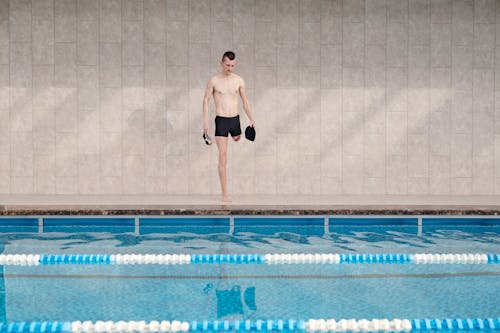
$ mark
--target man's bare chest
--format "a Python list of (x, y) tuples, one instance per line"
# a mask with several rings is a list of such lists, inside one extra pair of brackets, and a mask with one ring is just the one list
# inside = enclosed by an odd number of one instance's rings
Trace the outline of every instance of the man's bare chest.
[(236, 96), (238, 93), (238, 84), (235, 82), (217, 82), (214, 86), (214, 94), (215, 94), (223, 96)]

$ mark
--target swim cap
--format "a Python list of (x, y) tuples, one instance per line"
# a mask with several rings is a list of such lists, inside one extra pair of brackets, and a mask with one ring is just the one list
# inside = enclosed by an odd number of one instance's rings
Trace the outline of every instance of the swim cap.
[(245, 136), (249, 141), (253, 141), (255, 140), (256, 132), (254, 128), (255, 127), (247, 126), (245, 132)]

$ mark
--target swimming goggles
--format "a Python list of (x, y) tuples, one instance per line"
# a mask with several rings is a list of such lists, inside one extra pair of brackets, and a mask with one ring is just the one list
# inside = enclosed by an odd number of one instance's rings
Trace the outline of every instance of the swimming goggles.
[(212, 140), (210, 136), (208, 134), (204, 133), (203, 134), (203, 138), (205, 142), (207, 145), (211, 145), (213, 141)]

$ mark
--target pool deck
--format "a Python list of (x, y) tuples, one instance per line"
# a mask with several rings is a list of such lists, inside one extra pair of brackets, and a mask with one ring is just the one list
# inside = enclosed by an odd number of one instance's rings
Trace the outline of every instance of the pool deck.
[(500, 195), (451, 196), (431, 195), (433, 196), (363, 195), (312, 196), (295, 196), (249, 195), (233, 196), (233, 203), (222, 203), (219, 196), (207, 195), (173, 196), (149, 195), (95, 195), (91, 196), (83, 195), (0, 195), (0, 215), (500, 215)]

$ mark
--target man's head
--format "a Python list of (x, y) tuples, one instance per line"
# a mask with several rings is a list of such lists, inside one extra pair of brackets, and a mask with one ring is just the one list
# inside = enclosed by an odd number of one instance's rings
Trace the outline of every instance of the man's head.
[(236, 63), (235, 57), (235, 53), (231, 51), (226, 51), (223, 55), (220, 63), (222, 68), (223, 73), (227, 74), (227, 75), (231, 74), (234, 67)]

